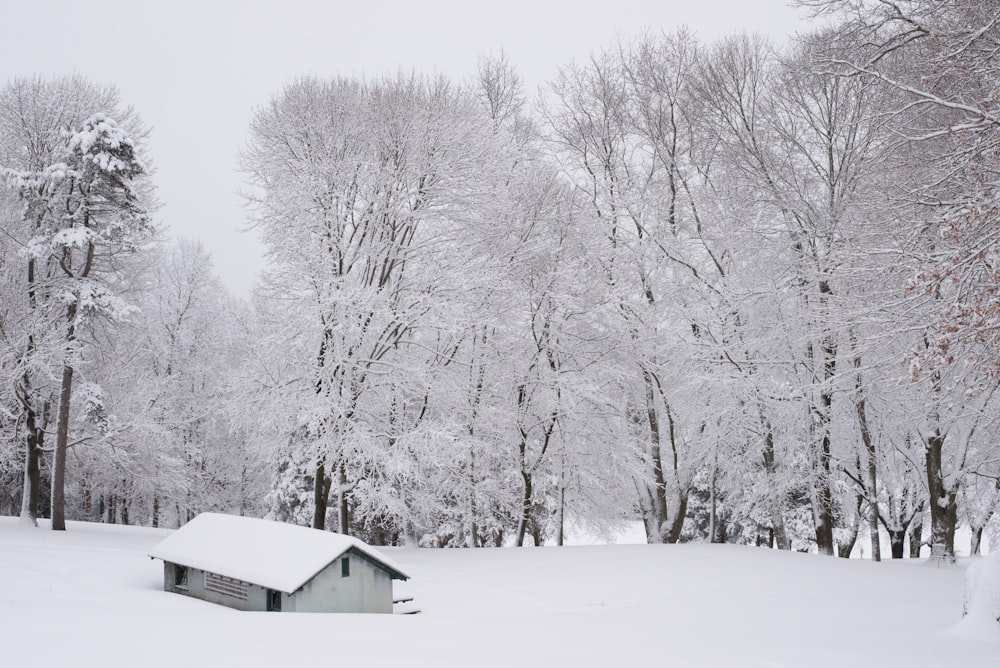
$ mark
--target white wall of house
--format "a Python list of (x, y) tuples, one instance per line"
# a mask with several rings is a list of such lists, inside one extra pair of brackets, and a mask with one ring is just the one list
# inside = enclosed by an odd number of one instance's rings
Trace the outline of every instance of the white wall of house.
[[(392, 581), (389, 574), (354, 553), (349, 552), (333, 562), (291, 596), (283, 597), (282, 610), (302, 612), (345, 612), (392, 613)], [(343, 576), (343, 559), (349, 561), (349, 576)]]
[[(393, 613), (393, 589), (390, 575), (356, 553), (348, 552), (332, 562), (299, 590), (291, 594), (281, 593), (281, 612)], [(187, 576), (183, 584), (178, 583), (178, 566), (169, 562), (164, 562), (164, 589), (243, 611), (267, 611), (269, 590), (258, 585), (222, 578), (222, 588), (230, 589), (231, 593), (219, 592), (219, 577), (196, 568), (187, 568)], [(216, 587), (206, 587), (206, 578), (216, 578)], [(344, 575), (344, 559), (348, 562), (348, 575)]]

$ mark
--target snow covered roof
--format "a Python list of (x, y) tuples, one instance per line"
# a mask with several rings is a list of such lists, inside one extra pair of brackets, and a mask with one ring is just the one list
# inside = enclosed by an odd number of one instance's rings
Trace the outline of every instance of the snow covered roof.
[(387, 557), (358, 539), (335, 533), (266, 520), (214, 513), (202, 513), (155, 546), (148, 555), (162, 560), (211, 572), (287, 593), (293, 593), (340, 556), (352, 549), (397, 579), (408, 579), (407, 575)]

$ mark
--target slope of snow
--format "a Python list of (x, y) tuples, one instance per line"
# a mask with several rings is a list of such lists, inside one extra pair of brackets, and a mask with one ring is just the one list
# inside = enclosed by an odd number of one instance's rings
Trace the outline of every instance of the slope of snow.
[(1000, 565), (1000, 552), (995, 552), (984, 558), (978, 559), (967, 568), (965, 581), (964, 618), (950, 630), (957, 636), (1000, 640)]
[(292, 594), (320, 571), (351, 548), (368, 555), (405, 578), (404, 572), (387, 557), (359, 540), (345, 535), (261, 519), (211, 513), (202, 513), (154, 546), (149, 553), (152, 557), (212, 572)]
[(1000, 663), (1000, 641), (981, 634), (971, 638), (946, 632), (962, 617), (964, 568), (913, 561), (872, 563), (723, 545), (646, 546), (629, 545), (470, 550), (385, 549), (413, 579), (395, 585), (396, 594), (412, 594), (423, 613), (411, 616), (244, 613), (162, 591), (162, 566), (145, 555), (168, 531), (71, 523), (66, 533), (21, 527), (14, 518), (0, 518), (0, 629), (4, 629), (4, 665), (103, 667), (239, 666), (243, 668), (302, 665), (457, 666), (588, 666), (621, 665), (817, 667), (872, 666), (886, 667), (986, 666)]

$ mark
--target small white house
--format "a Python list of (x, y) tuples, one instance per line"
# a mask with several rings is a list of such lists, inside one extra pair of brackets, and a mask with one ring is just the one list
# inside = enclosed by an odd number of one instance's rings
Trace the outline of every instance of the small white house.
[(241, 610), (254, 611), (351, 612), (391, 613), (393, 609), (393, 579), (407, 580), (408, 576), (387, 557), (361, 541), (345, 535), (266, 520), (203, 512), (154, 547), (149, 556), (164, 561), (164, 590), (187, 595)]

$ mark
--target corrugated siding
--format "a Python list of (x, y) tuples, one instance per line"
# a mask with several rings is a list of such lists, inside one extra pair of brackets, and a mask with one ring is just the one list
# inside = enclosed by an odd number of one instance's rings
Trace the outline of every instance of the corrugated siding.
[(219, 575), (209, 572), (205, 572), (204, 576), (205, 580), (204, 585), (206, 590), (226, 595), (243, 600), (247, 600), (248, 596), (249, 583)]

